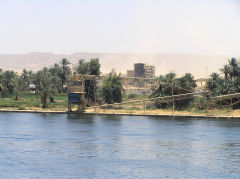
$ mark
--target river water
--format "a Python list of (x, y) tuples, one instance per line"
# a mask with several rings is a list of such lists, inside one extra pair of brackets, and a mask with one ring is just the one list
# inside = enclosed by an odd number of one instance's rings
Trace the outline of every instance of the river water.
[(228, 121), (184, 120), (176, 120), (152, 117), (120, 116), (105, 116), (54, 114), (5, 113), (0, 113), (0, 178), (98, 178), (102, 179), (111, 178), (209, 178), (240, 178), (240, 122)]

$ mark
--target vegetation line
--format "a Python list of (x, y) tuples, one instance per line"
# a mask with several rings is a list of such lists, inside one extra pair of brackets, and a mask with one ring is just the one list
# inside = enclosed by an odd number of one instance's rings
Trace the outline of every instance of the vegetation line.
[[(7, 110), (26, 110), (62, 111), (67, 111), (68, 107), (67, 82), (69, 78), (76, 74), (84, 74), (100, 77), (92, 83), (89, 79), (85, 81), (85, 90), (83, 94), (88, 101), (87, 112), (97, 107), (100, 113), (111, 109), (115, 114), (121, 110), (127, 113), (137, 113), (137, 111), (144, 111), (145, 114), (158, 112), (161, 113), (165, 110), (172, 111), (186, 111), (193, 114), (210, 114), (212, 110), (226, 107), (225, 113), (229, 115), (240, 108), (240, 68), (239, 61), (235, 58), (229, 59), (227, 64), (223, 66), (219, 73), (212, 73), (206, 81), (206, 84), (199, 92), (193, 74), (187, 73), (179, 78), (176, 73), (169, 73), (156, 78), (157, 84), (151, 87), (151, 94), (128, 94), (124, 91), (125, 79), (121, 74), (111, 74), (105, 75), (101, 74), (101, 66), (98, 58), (94, 58), (87, 61), (80, 59), (77, 64), (70, 66), (70, 62), (66, 59), (64, 59), (50, 67), (46, 67), (36, 72), (24, 69), (21, 74), (15, 72), (10, 70), (4, 70), (0, 69), (0, 109)], [(202, 95), (207, 94), (211, 96), (211, 101)], [(73, 105), (73, 109), (77, 110), (76, 106)], [(93, 108), (91, 104), (95, 105)], [(104, 80), (101, 82), (98, 80)], [(145, 103), (140, 105), (139, 103)]]

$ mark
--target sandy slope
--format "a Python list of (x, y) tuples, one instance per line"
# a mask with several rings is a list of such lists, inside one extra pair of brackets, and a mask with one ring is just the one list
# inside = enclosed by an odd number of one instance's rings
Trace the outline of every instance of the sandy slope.
[(211, 55), (198, 55), (176, 54), (160, 54), (156, 55), (150, 54), (115, 54), (93, 53), (78, 53), (67, 55), (62, 54), (46, 53), (29, 53), (27, 54), (4, 55), (0, 55), (0, 68), (15, 70), (21, 72), (23, 68), (30, 69), (35, 71), (40, 69), (44, 66), (51, 66), (55, 63), (60, 61), (61, 58), (66, 58), (70, 60), (72, 64), (76, 64), (79, 59), (99, 58), (102, 66), (102, 72), (106, 73), (110, 72), (114, 67), (117, 72), (125, 73), (127, 69), (133, 69), (133, 63), (140, 62), (151, 64), (154, 64), (156, 67), (156, 75), (168, 73), (170, 71), (174, 71), (180, 75), (189, 72), (195, 75), (197, 78), (202, 77), (206, 77), (206, 66), (208, 75), (209, 74), (214, 71), (218, 71), (222, 66), (222, 65), (226, 63), (229, 56)]

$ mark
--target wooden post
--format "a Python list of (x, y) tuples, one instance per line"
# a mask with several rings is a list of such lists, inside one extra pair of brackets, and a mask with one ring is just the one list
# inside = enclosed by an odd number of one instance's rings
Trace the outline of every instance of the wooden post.
[(82, 98), (82, 104), (81, 107), (82, 105), (81, 110), (83, 113), (85, 109), (85, 79), (82, 79), (82, 85), (83, 89)]
[(72, 112), (71, 105), (70, 101), (68, 104), (68, 112)]
[(95, 77), (94, 80), (94, 111), (96, 114), (96, 90)]
[(78, 104), (78, 112), (81, 112), (81, 104)]
[(68, 112), (72, 111), (71, 110), (70, 107), (70, 103), (68, 101)]
[(175, 101), (173, 96), (173, 117), (175, 114)]

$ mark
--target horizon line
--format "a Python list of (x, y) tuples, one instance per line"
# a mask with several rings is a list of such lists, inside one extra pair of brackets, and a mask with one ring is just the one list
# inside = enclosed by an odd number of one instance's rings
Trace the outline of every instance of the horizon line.
[(14, 53), (0, 53), (0, 55), (10, 55), (8, 56), (15, 55), (20, 55), (37, 54), (45, 54), (62, 55), (69, 56), (77, 54), (96, 54), (100, 55), (107, 54), (112, 55), (110, 54), (121, 55), (190, 55), (207, 56), (230, 56), (234, 57), (235, 56), (239, 56), (240, 59), (240, 53), (239, 55), (235, 54), (218, 54), (200, 53), (175, 53), (177, 52), (172, 53), (168, 52), (160, 53), (148, 53), (126, 52), (92, 52), (82, 52), (64, 53), (49, 52), (39, 51), (34, 51), (32, 52)]

